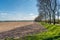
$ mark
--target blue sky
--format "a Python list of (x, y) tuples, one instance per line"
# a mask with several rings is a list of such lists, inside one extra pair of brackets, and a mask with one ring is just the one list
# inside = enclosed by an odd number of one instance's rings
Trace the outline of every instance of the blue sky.
[(35, 18), (35, 16), (36, 18), (38, 14), (36, 4), (37, 4), (36, 0), (0, 0), (0, 20), (3, 20), (1, 21), (6, 20), (34, 20)]

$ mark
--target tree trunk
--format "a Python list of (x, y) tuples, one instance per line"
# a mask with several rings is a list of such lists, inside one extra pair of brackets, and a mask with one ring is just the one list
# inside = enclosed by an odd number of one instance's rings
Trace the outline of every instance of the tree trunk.
[(53, 9), (53, 23), (55, 26), (55, 13)]
[(49, 22), (51, 25), (51, 13), (49, 13), (49, 18), (50, 16)]
[(59, 22), (59, 11), (58, 13), (58, 24)]

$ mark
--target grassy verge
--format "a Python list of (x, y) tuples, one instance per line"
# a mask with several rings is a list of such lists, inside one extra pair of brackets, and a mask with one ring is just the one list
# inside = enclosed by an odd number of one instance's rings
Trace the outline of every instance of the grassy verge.
[(56, 25), (45, 23), (42, 22), (38, 24), (42, 24), (47, 30), (47, 31), (37, 34), (35, 34), (31, 36), (26, 36), (22, 38), (17, 39), (9, 38), (4, 39), (7, 40), (60, 40), (60, 25)]

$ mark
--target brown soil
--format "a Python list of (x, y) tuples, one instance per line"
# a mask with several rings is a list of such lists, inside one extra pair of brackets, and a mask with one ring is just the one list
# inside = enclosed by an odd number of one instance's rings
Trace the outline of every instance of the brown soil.
[[(19, 37), (23, 37), (29, 35), (35, 34), (46, 30), (46, 29), (37, 23), (35, 22), (10, 22), (6, 23), (0, 23), (1, 26), (0, 31), (0, 40), (2, 38), (11, 37), (18, 38)], [(1, 30), (1, 28), (2, 28), (2, 29)]]
[(8, 31), (16, 28), (28, 25), (33, 24), (33, 22), (0, 22), (0, 32)]

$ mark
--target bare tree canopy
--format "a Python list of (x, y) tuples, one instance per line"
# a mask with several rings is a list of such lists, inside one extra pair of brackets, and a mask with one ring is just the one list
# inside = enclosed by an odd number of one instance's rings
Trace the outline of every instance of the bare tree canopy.
[[(37, 3), (39, 15), (37, 19), (41, 19), (40, 21), (43, 20), (47, 21), (48, 20), (51, 25), (51, 23), (55, 24), (56, 22), (56, 18), (55, 20), (56, 16), (56, 12), (58, 16), (58, 20), (59, 20), (59, 16), (60, 12), (56, 11), (60, 8), (57, 7), (59, 6), (57, 2), (59, 0), (37, 0)], [(58, 8), (58, 9), (57, 10), (57, 8)], [(42, 16), (41, 17), (41, 15), (42, 15)], [(39, 17), (40, 17), (41, 18), (39, 18)], [(36, 20), (36, 19), (35, 18), (35, 20)]]

